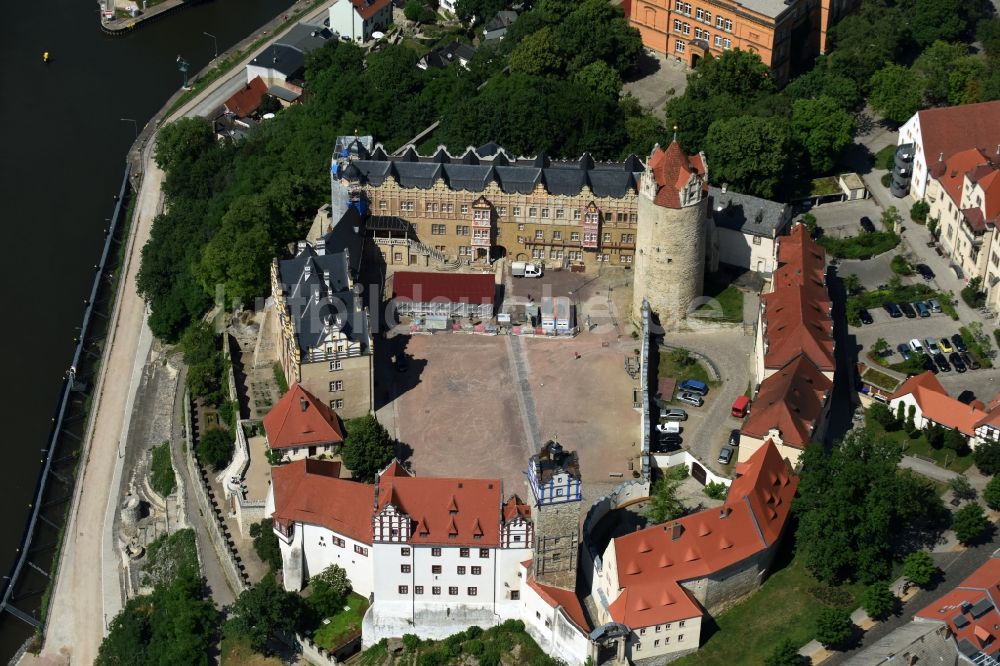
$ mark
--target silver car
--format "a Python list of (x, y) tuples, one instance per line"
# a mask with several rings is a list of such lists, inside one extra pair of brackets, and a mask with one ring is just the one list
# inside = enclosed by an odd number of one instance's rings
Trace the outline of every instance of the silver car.
[(668, 409), (661, 409), (660, 414), (660, 420), (677, 421), (683, 421), (687, 420), (688, 416), (685, 410), (678, 408), (672, 408)]
[(702, 396), (692, 392), (682, 392), (677, 396), (676, 400), (698, 407), (703, 406), (704, 400)]
[(723, 446), (720, 451), (718, 459), (718, 464), (729, 464), (732, 458), (733, 452), (733, 448), (727, 446)]

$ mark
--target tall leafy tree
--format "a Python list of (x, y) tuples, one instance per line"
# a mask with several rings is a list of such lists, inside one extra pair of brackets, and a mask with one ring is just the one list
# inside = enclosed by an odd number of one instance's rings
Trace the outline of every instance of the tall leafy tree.
[(273, 576), (269, 574), (251, 588), (241, 593), (232, 606), (226, 631), (248, 638), (252, 649), (261, 653), (266, 653), (268, 641), (281, 635), (295, 632), (303, 616), (303, 601), (297, 594), (288, 592), (278, 586)]
[(805, 150), (813, 173), (826, 173), (832, 169), (836, 158), (853, 140), (854, 121), (850, 114), (832, 99), (824, 95), (814, 99), (799, 99), (794, 102), (792, 113), (792, 132), (795, 139)]
[(392, 460), (395, 450), (396, 443), (382, 424), (378, 422), (374, 415), (369, 415), (349, 420), (345, 423), (346, 437), (341, 452), (343, 462), (352, 472), (355, 479), (372, 482), (378, 472)]
[(922, 101), (920, 77), (913, 71), (901, 65), (891, 64), (876, 72), (870, 80), (870, 105), (887, 120), (897, 124), (902, 124), (921, 108)]
[(790, 175), (791, 164), (789, 159), (791, 140), (786, 123), (774, 118), (740, 116), (716, 121), (710, 127), (705, 142), (705, 150), (715, 183), (727, 183), (736, 191), (766, 198), (774, 198), (782, 180)]

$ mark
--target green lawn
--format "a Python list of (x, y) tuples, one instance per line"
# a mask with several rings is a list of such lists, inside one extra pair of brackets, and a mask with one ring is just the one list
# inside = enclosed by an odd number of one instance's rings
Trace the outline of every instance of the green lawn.
[(361, 630), (362, 620), (369, 604), (365, 598), (352, 592), (347, 603), (349, 609), (341, 612), (331, 618), (329, 623), (319, 627), (314, 634), (313, 639), (316, 644), (330, 650), (340, 646), (349, 638)]
[[(782, 640), (789, 639), (795, 645), (803, 645), (814, 638), (814, 625), (819, 612), (829, 604), (854, 610), (857, 606), (864, 587), (859, 584), (836, 587), (826, 586), (815, 579), (795, 556), (784, 568), (773, 574), (752, 597), (714, 618), (719, 631), (712, 633), (711, 622), (704, 624), (702, 630), (703, 645), (697, 652), (673, 663), (679, 666), (731, 666), (735, 664), (762, 664)], [(786, 553), (792, 549), (792, 544), (787, 543), (782, 547)], [(783, 553), (779, 552), (776, 561), (781, 561)]]
[(882, 432), (885, 438), (898, 444), (903, 450), (905, 455), (916, 455), (931, 458), (941, 467), (963, 474), (974, 462), (972, 455), (968, 453), (962, 456), (956, 456), (955, 452), (950, 449), (943, 447), (937, 450), (930, 446), (924, 434), (912, 440), (907, 433), (901, 430), (893, 432)]
[[(718, 303), (711, 302), (703, 304), (695, 311), (694, 316), (717, 317), (722, 321), (737, 322), (743, 322), (743, 292), (730, 282), (723, 279), (717, 274), (706, 274), (704, 289), (704, 294)], [(717, 307), (721, 309), (721, 317), (718, 313)]]
[(810, 194), (813, 196), (820, 196), (836, 194), (842, 191), (837, 178), (833, 176), (827, 176), (814, 179), (811, 182), (811, 190)]
[(221, 654), (220, 661), (222, 666), (282, 666), (283, 662), (275, 657), (266, 657), (253, 651), (247, 638), (224, 637), (221, 643), (220, 650)]
[[(694, 379), (702, 381), (711, 386), (715, 386), (719, 383), (712, 380), (703, 364), (691, 357), (687, 365), (680, 364), (667, 349), (659, 349), (658, 377), (671, 377), (676, 379), (678, 383), (686, 379)], [(668, 400), (671, 396), (664, 396)]]

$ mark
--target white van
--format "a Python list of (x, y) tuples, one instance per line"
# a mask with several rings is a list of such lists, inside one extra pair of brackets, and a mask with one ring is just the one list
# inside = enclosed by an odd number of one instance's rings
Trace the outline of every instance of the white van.
[(542, 276), (543, 272), (542, 266), (522, 261), (516, 261), (511, 264), (512, 277), (522, 277), (537, 278)]

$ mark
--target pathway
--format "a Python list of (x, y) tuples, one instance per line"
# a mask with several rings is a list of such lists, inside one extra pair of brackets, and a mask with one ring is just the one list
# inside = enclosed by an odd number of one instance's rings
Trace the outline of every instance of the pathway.
[(521, 339), (514, 335), (508, 335), (505, 340), (508, 357), (510, 361), (511, 368), (515, 376), (515, 392), (525, 434), (525, 441), (528, 445), (528, 456), (532, 455), (541, 448), (540, 428), (538, 423), (534, 400), (528, 378), (527, 362)]
[(910, 469), (919, 474), (930, 479), (946, 483), (959, 476), (956, 472), (941, 467), (934, 463), (912, 456), (903, 456), (899, 466), (908, 469)]
[(216, 551), (208, 534), (208, 530), (213, 528), (206, 524), (213, 517), (203, 515), (193, 495), (196, 480), (191, 478), (185, 460), (187, 454), (182, 448), (187, 444), (184, 429), (184, 412), (187, 408), (184, 398), (185, 392), (187, 367), (181, 365), (178, 378), (177, 390), (174, 397), (171, 442), (175, 471), (178, 475), (179, 484), (184, 490), (188, 498), (184, 505), (185, 517), (188, 525), (194, 529), (204, 577), (208, 588), (217, 608), (221, 608), (230, 604), (236, 599), (224, 573)]

